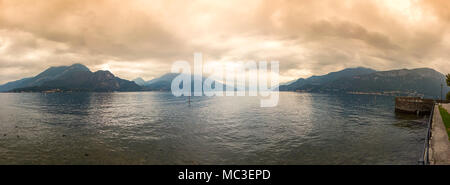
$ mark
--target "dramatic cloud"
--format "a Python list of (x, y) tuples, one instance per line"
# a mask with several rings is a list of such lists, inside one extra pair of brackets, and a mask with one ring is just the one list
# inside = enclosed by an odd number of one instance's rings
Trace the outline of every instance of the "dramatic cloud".
[(148, 80), (169, 71), (172, 63), (177, 60), (185, 60), (192, 61), (194, 52), (203, 52), (206, 61), (280, 60), (281, 81), (285, 81), (312, 75), (318, 75), (348, 67), (364, 66), (380, 70), (403, 68), (430, 67), (444, 73), (450, 73), (449, 59), (450, 55), (450, 2), (446, 0), (374, 0), (370, 1), (350, 0), (246, 0), (197, 0), (193, 1), (157, 0), (153, 1), (135, 0), (126, 1), (112, 0), (50, 0), (42, 1), (20, 0), (0, 0), (0, 83), (34, 75), (50, 66), (67, 65), (74, 63), (82, 63), (94, 70), (108, 69), (122, 78), (131, 79), (138, 77), (143, 77)]

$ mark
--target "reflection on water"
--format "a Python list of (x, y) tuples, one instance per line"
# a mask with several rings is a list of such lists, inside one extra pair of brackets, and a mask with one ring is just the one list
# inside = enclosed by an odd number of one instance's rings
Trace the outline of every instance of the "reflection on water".
[(189, 106), (183, 97), (173, 97), (171, 93), (159, 92), (141, 92), (137, 93), (58, 93), (52, 94), (30, 93), (16, 94), (0, 93), (0, 164), (416, 164), (423, 145), (426, 127), (426, 118), (407, 115), (395, 115), (394, 110), (394, 97), (362, 95), (334, 95), (282, 92), (278, 106), (271, 108), (259, 108), (259, 97), (193, 97)]

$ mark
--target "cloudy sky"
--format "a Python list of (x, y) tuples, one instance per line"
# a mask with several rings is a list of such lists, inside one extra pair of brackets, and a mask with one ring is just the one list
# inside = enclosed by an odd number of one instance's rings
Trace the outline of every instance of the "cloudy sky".
[(93, 70), (108, 69), (118, 76), (129, 80), (139, 77), (149, 80), (169, 71), (173, 62), (179, 60), (193, 61), (193, 52), (202, 52), (206, 61), (265, 60), (280, 60), (280, 82), (313, 75), (319, 75), (349, 67), (363, 66), (379, 70), (406, 68), (431, 67), (443, 73), (450, 73), (450, 1), (446, 0), (296, 0), (192, 0), (188, 1), (162, 0), (149, 1), (139, 0), (40, 0), (0, 0), (0, 83), (35, 75), (51, 66), (69, 65), (73, 63), (83, 63)]

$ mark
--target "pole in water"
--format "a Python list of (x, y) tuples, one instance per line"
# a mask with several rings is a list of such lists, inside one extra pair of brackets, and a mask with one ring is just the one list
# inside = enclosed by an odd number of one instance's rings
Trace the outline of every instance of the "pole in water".
[(187, 96), (188, 96), (188, 105), (190, 105), (191, 99), (192, 91), (190, 91)]

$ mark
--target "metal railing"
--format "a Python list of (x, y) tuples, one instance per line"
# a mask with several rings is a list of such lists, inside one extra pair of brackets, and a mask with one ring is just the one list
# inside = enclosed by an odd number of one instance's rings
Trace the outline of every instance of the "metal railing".
[(421, 165), (429, 165), (429, 153), (430, 143), (431, 133), (433, 117), (434, 113), (434, 109), (436, 105), (436, 103), (434, 103), (431, 110), (430, 116), (428, 122), (427, 134), (426, 136), (421, 159), (419, 159), (418, 163)]

